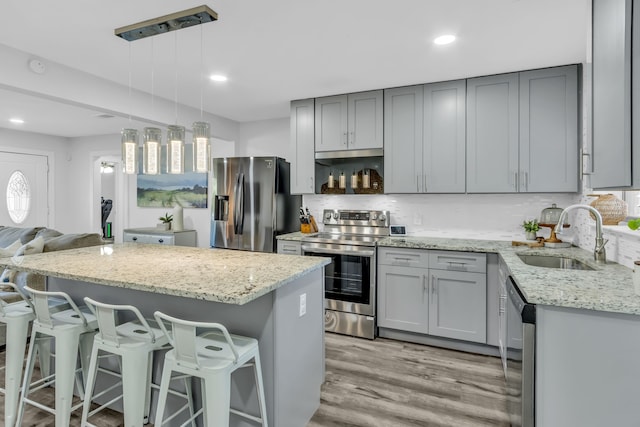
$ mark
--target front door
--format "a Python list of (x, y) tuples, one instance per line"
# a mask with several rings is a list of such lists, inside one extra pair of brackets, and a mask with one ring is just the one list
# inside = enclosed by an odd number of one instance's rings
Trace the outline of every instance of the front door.
[(22, 154), (0, 151), (0, 225), (6, 226), (34, 227), (39, 226), (44, 227), (48, 226), (48, 158), (43, 155)]

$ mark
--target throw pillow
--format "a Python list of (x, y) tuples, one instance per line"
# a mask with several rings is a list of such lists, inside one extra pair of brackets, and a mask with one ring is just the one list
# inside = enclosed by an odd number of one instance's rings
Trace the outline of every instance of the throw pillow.
[(37, 237), (28, 243), (22, 246), (16, 251), (15, 256), (19, 256), (26, 255), (41, 253), (43, 252), (44, 244), (44, 237)]
[(22, 245), (21, 241), (19, 239), (7, 247), (5, 248), (0, 248), (0, 257), (12, 257), (16, 252)]

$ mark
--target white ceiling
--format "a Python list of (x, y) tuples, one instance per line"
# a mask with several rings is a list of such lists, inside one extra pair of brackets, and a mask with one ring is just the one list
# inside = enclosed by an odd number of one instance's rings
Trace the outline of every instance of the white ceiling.
[[(0, 43), (29, 53), (45, 61), (53, 61), (128, 86), (130, 71), (132, 87), (171, 100), (178, 94), (179, 102), (199, 109), (202, 100), (204, 111), (241, 122), (288, 117), (290, 100), (445, 80), (572, 63), (584, 62), (586, 58), (590, 0), (208, 0), (65, 0), (61, 2), (32, 0), (3, 0), (0, 4), (0, 14), (4, 17), (0, 32)], [(22, 113), (13, 109), (19, 107), (29, 111), (29, 130), (63, 136), (119, 132), (124, 119), (96, 119), (98, 113), (71, 106), (55, 108), (52, 101), (0, 90), (0, 126), (7, 127), (8, 116)], [(113, 34), (116, 28), (196, 6), (206, 4), (219, 14), (218, 21), (128, 43)], [(454, 33), (458, 40), (451, 46), (435, 46), (431, 40), (442, 33)], [(228, 75), (229, 81), (223, 84), (203, 80), (201, 70), (206, 74), (219, 73)], [(86, 129), (79, 129), (77, 116), (83, 118)]]

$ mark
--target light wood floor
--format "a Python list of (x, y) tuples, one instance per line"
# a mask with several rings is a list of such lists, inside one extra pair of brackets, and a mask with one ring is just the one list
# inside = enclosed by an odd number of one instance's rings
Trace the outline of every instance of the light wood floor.
[[(427, 427), (432, 426), (472, 427), (479, 426), (505, 427), (509, 425), (506, 407), (506, 396), (501, 364), (498, 358), (477, 355), (379, 338), (373, 341), (326, 333), (326, 381), (322, 388), (321, 406), (307, 427), (334, 426), (361, 426), (390, 427), (413, 426)], [(50, 415), (28, 405), (22, 425), (43, 427), (52, 425)], [(121, 414), (106, 410), (99, 420), (93, 421), (100, 426), (123, 426)], [(53, 389), (42, 390), (39, 399), (53, 401)], [(72, 415), (71, 426), (80, 426), (80, 409)], [(4, 409), (4, 398), (0, 393), (0, 404)], [(0, 363), (4, 364), (4, 354), (0, 352)]]

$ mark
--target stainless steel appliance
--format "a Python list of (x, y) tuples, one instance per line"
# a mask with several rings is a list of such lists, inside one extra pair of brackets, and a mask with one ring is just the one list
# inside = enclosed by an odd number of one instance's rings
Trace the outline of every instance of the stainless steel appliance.
[(389, 211), (323, 210), (323, 220), (324, 228), (322, 232), (302, 239), (302, 247), (303, 255), (317, 255), (332, 258), (331, 264), (325, 267), (325, 330), (343, 334), (373, 339), (376, 335), (376, 242), (389, 234)]
[(509, 317), (507, 321), (507, 335), (517, 336), (521, 334), (522, 340), (508, 340), (506, 353), (507, 361), (507, 384), (510, 422), (512, 426), (535, 427), (535, 340), (536, 308), (534, 304), (527, 303), (526, 299), (520, 293), (512, 277), (509, 277), (507, 290), (510, 302), (519, 316)]
[(274, 157), (249, 157), (245, 158), (213, 158), (212, 201), (212, 217), (210, 237), (211, 247), (263, 252), (275, 252), (277, 235), (299, 230), (298, 210), (302, 203), (301, 196), (289, 195), (290, 169), (289, 164), (285, 159)]

